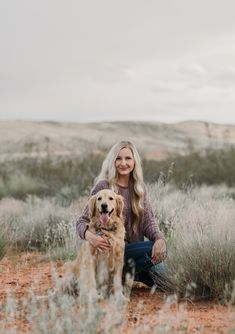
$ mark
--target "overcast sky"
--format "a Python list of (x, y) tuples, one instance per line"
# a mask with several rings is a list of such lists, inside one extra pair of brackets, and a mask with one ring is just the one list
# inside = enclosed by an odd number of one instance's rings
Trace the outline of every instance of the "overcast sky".
[(19, 119), (73, 121), (78, 122), (120, 120), (138, 120), (172, 122), (186, 120), (202, 120), (223, 123), (235, 123), (235, 0), (222, 0), (69, 0), (65, 1), (57, 0), (1, 0), (0, 8), (0, 119)]

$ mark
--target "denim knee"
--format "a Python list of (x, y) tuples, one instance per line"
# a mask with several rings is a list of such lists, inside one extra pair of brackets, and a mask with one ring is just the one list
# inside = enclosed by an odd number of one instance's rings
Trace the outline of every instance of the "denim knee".
[(166, 266), (164, 262), (160, 262), (160, 263), (153, 265), (150, 269), (151, 272), (156, 275), (160, 276), (164, 276), (166, 272)]

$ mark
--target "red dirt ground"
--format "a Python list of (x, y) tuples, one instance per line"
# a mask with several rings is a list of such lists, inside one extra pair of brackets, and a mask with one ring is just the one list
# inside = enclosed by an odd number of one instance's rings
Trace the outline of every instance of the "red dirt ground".
[[(161, 333), (202, 333), (207, 334), (212, 333), (235, 334), (235, 306), (231, 307), (220, 305), (214, 302), (198, 302), (193, 304), (188, 302), (166, 302), (167, 296), (160, 292), (156, 292), (151, 295), (149, 289), (143, 285), (136, 283), (132, 290), (130, 301), (127, 308), (126, 322), (121, 333), (153, 333), (153, 331)], [(50, 288), (54, 286), (51, 270), (53, 266), (61, 274), (63, 262), (59, 261), (55, 262), (49, 262), (40, 253), (23, 253), (21, 254), (9, 254), (0, 261), (0, 300), (3, 305), (6, 300), (7, 291), (11, 290), (16, 298), (22, 299), (31, 288), (36, 295), (43, 295)], [(26, 318), (20, 317), (14, 324), (18, 334), (25, 333), (33, 333), (30, 330), (30, 325)], [(0, 315), (0, 334), (8, 333), (9, 325), (6, 324), (4, 330), (1, 329), (4, 323), (4, 318)], [(168, 296), (168, 299), (172, 297)]]

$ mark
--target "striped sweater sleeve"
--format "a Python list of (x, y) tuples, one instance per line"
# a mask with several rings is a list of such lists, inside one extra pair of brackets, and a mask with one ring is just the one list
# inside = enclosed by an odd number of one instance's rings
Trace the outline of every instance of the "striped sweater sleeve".
[[(78, 219), (76, 222), (76, 230), (81, 239), (85, 239), (85, 233), (88, 228), (89, 224), (89, 213), (88, 202), (87, 204), (83, 210), (82, 214)], [(94, 195), (98, 192), (103, 189), (108, 189), (109, 187), (108, 182), (105, 180), (101, 180), (95, 185), (91, 191), (90, 196), (90, 197)]]
[(149, 198), (146, 188), (146, 187), (143, 188), (145, 189), (144, 196), (144, 210), (142, 218), (143, 228), (143, 232), (145, 237), (152, 241), (155, 241), (159, 239), (164, 239), (164, 235), (163, 234), (160, 230), (154, 215), (151, 204)]

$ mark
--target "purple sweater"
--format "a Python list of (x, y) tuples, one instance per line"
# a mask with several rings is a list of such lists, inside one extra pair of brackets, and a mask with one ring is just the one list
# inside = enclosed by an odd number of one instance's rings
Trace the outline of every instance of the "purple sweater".
[[(123, 196), (124, 200), (124, 208), (125, 228), (126, 232), (125, 241), (128, 243), (143, 241), (145, 236), (152, 241), (159, 239), (163, 239), (164, 237), (160, 231), (157, 223), (155, 219), (145, 186), (144, 187), (144, 209), (141, 220), (136, 232), (133, 232), (131, 225), (133, 220), (133, 216), (130, 201), (129, 188), (127, 187), (118, 186), (118, 193)], [(83, 239), (89, 224), (88, 205), (86, 205), (81, 216), (79, 218), (76, 224), (78, 235)], [(99, 191), (103, 189), (109, 189), (109, 183), (105, 180), (100, 180), (94, 187), (91, 192), (91, 196), (95, 194)]]

